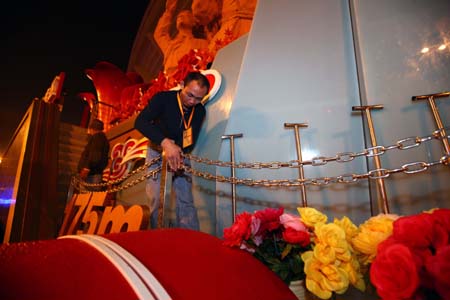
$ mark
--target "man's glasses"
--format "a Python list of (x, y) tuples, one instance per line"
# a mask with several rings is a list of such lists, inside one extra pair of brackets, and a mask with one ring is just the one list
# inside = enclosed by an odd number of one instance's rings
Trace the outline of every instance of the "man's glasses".
[(185, 92), (185, 94), (186, 96), (195, 100), (198, 102), (201, 102), (202, 101), (204, 97), (198, 97), (189, 92)]

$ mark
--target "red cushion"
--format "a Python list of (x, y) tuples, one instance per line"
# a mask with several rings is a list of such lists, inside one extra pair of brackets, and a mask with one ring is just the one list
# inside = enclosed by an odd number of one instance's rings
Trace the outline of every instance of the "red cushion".
[[(212, 299), (216, 300), (245, 299), (271, 300), (278, 299), (297, 299), (276, 275), (252, 256), (244, 251), (223, 246), (221, 240), (209, 234), (185, 229), (162, 229), (104, 235), (107, 238), (117, 243), (127, 250), (145, 265), (161, 283), (174, 300), (193, 299)], [(108, 260), (93, 248), (82, 241), (65, 239), (2, 245), (0, 249), (0, 299), (136, 299), (135, 294)]]
[(50, 240), (24, 243), (4, 244), (0, 246), (0, 299), (63, 299), (67, 300), (88, 299), (136, 299), (135, 293), (114, 266), (99, 252), (84, 242), (76, 240), (64, 239), (66, 240)]
[(150, 270), (174, 299), (212, 299), (216, 300), (247, 299), (271, 300), (280, 299), (297, 299), (290, 291), (287, 285), (283, 282), (270, 270), (251, 255), (244, 251), (223, 246), (221, 240), (211, 235), (197, 231), (182, 229), (162, 229), (142, 232), (132, 232), (125, 234), (113, 234), (106, 236), (128, 250)]

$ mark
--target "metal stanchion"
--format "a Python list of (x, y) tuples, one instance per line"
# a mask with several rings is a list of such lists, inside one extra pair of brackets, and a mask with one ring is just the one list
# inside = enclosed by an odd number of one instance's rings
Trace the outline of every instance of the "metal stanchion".
[[(284, 123), (284, 127), (287, 128), (294, 128), (295, 137), (296, 145), (297, 158), (301, 163), (302, 159), (301, 146), (300, 141), (299, 128), (302, 127), (308, 127), (308, 123)], [(302, 205), (303, 207), (307, 207), (307, 201), (306, 188), (304, 184), (302, 184), (301, 187), (301, 197)], [(304, 178), (304, 173), (303, 164), (300, 163), (298, 168), (299, 172), (299, 177), (302, 181)]]
[(158, 218), (157, 227), (160, 228), (164, 228), (165, 209), (166, 197), (170, 197), (170, 193), (167, 192), (171, 190), (172, 174), (172, 173), (167, 171), (168, 167), (167, 157), (166, 156), (164, 152), (162, 152), (161, 157), (162, 162), (161, 165), (161, 173), (160, 188), (160, 192), (158, 212)]
[[(450, 153), (450, 147), (444, 127), (437, 107), (435, 102), (435, 98), (439, 98), (446, 97), (450, 96), (450, 92), (444, 92), (440, 93), (426, 95), (414, 96), (412, 97), (412, 101), (422, 100), (426, 99), (428, 101), (438, 130), (439, 130), (440, 139), (442, 140), (443, 146), (446, 153), (448, 156)], [(447, 166), (450, 162), (448, 161), (447, 161)]]
[[(378, 152), (377, 146), (377, 142), (375, 132), (371, 115), (371, 110), (378, 109), (383, 109), (383, 105), (368, 105), (366, 106), (353, 106), (352, 109), (354, 111), (363, 111), (367, 119), (368, 128), (369, 130), (372, 149), (373, 153), (369, 156), (373, 156), (375, 166), (377, 170), (382, 170), (381, 163)], [(384, 182), (384, 178), (376, 178), (377, 189), (382, 201), (381, 206), (379, 202), (378, 204), (382, 207), (382, 211), (386, 214), (390, 212), (388, 203), (387, 199), (386, 190)], [(373, 216), (372, 202), (371, 204), (371, 213)]]
[[(235, 148), (234, 143), (234, 139), (237, 138), (241, 137), (244, 135), (241, 133), (237, 134), (234, 134), (224, 135), (223, 134), (222, 139), (229, 139), (230, 141), (230, 161), (231, 161), (233, 165), (231, 168), (231, 177), (235, 179), (235, 169), (234, 165), (235, 161), (235, 151), (234, 153)], [(234, 223), (236, 216), (236, 184), (232, 182), (232, 217)]]

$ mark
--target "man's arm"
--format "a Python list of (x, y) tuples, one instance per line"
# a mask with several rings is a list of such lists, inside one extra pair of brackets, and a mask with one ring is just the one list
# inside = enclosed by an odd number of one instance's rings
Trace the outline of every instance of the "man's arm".
[(88, 160), (89, 165), (89, 169), (98, 172), (102, 172), (106, 166), (108, 162), (109, 143), (105, 135), (103, 134), (94, 134), (91, 141), (90, 146)]
[(182, 149), (172, 140), (168, 138), (166, 138), (162, 141), (161, 145), (165, 154), (171, 170), (175, 171), (181, 168), (182, 166)]
[(81, 155), (80, 159), (78, 163), (77, 169), (78, 173), (83, 180), (87, 177), (90, 170), (89, 167), (89, 157), (88, 159), (89, 153), (89, 146), (91, 138), (90, 137), (87, 144), (86, 144), (84, 149)]
[(163, 101), (165, 100), (162, 96), (162, 94), (156, 94), (149, 102), (147, 106), (140, 112), (135, 121), (134, 127), (146, 137), (154, 143), (159, 145), (165, 137), (162, 131), (159, 126), (155, 123), (163, 112), (164, 108), (164, 104)]
[(155, 95), (141, 113), (137, 117), (135, 121), (135, 128), (154, 143), (160, 145), (163, 149), (167, 158), (169, 165), (172, 170), (176, 170), (181, 167), (182, 159), (181, 155), (183, 150), (171, 139), (165, 136), (160, 127), (155, 124), (155, 121), (162, 115), (164, 108), (164, 101), (168, 101), (160, 94)]

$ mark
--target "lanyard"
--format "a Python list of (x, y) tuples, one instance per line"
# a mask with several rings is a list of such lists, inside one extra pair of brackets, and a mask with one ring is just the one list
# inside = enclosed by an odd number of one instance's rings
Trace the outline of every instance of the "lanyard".
[(184, 111), (182, 106), (180, 97), (180, 93), (177, 93), (177, 97), (178, 103), (184, 126), (185, 130), (186, 129), (190, 128), (191, 124), (195, 109), (195, 107), (192, 108), (192, 111), (189, 118), (188, 123), (186, 123), (184, 116)]

